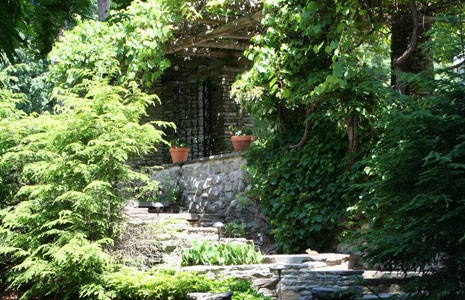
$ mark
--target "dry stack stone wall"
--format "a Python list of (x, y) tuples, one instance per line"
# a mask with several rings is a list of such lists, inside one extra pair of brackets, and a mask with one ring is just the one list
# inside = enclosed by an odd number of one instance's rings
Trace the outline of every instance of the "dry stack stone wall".
[[(246, 178), (246, 161), (241, 154), (235, 153), (229, 153), (196, 160), (185, 163), (167, 165), (164, 169), (153, 172), (152, 179), (160, 182), (162, 186), (177, 187), (181, 199), (176, 199), (181, 202), (181, 212), (186, 212), (198, 214), (218, 215), (227, 222), (237, 221), (245, 224), (246, 231), (249, 237), (259, 242), (264, 233), (265, 227), (261, 218), (258, 207), (250, 199), (245, 196), (244, 192), (249, 189)], [(170, 203), (165, 203), (166, 207)]]
[(362, 293), (363, 289), (360, 283), (363, 277), (363, 271), (353, 270), (325, 270), (321, 263), (311, 262), (300, 264), (285, 264), (280, 277), (272, 264), (252, 265), (220, 266), (196, 266), (181, 268), (185, 271), (194, 271), (213, 278), (219, 278), (232, 276), (239, 280), (245, 280), (252, 281), (252, 287), (257, 289), (260, 292), (275, 299), (286, 300), (311, 300), (315, 299), (312, 294), (313, 289), (327, 288), (337, 290), (350, 290), (354, 292)]

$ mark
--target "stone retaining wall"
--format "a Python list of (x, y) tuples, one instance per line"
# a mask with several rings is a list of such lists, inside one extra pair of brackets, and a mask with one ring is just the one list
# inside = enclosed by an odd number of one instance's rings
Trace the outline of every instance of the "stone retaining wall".
[(265, 226), (260, 216), (259, 208), (251, 200), (245, 196), (244, 192), (249, 189), (246, 178), (246, 161), (241, 154), (236, 152), (175, 164), (165, 165), (163, 170), (154, 171), (152, 179), (160, 182), (163, 187), (163, 193), (159, 196), (166, 205), (175, 199), (166, 199), (170, 195), (177, 194), (179, 198), (174, 201), (181, 203), (181, 212), (200, 214), (219, 215), (227, 223), (235, 221), (244, 223), (248, 237), (259, 242), (265, 233)]
[(272, 269), (274, 264), (251, 265), (229, 266), (195, 266), (182, 268), (182, 270), (189, 271), (195, 271), (201, 274), (215, 278), (220, 278), (223, 276), (233, 276), (240, 280), (248, 280), (252, 281), (252, 286), (265, 295), (270, 296), (275, 299), (286, 300), (313, 300), (312, 291), (313, 288), (323, 288), (350, 289), (354, 291), (362, 292), (362, 288), (359, 283), (362, 278), (363, 271), (351, 270), (325, 270), (322, 266), (322, 262), (310, 262), (301, 264), (283, 264), (284, 268), (281, 272), (281, 278), (279, 278), (277, 271)]

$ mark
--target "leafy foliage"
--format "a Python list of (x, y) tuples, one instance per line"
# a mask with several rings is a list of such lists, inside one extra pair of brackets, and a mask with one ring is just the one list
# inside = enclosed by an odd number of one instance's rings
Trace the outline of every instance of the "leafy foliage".
[(52, 84), (47, 81), (48, 64), (45, 58), (37, 58), (23, 50), (17, 50), (17, 57), (13, 63), (6, 62), (0, 68), (4, 70), (16, 79), (11, 81), (7, 84), (8, 89), (17, 93), (22, 93), (26, 96), (28, 101), (24, 101), (16, 106), (27, 113), (35, 112), (40, 113), (46, 110), (48, 111), (52, 111), (54, 105), (50, 95), (52, 91)]
[(172, 32), (172, 24), (179, 20), (184, 11), (183, 1), (151, 0), (146, 2), (135, 1), (126, 9), (114, 13), (108, 22), (88, 21), (78, 22), (77, 26), (72, 30), (64, 33), (60, 41), (50, 54), (51, 60), (56, 62), (51, 68), (51, 77), (55, 84), (62, 84), (66, 86), (71, 86), (82, 79), (83, 74), (72, 70), (91, 70), (98, 68), (109, 70), (118, 65), (124, 66), (119, 74), (113, 74), (119, 83), (125, 80), (133, 80), (137, 78), (146, 83), (158, 78), (164, 70), (170, 66), (169, 60), (164, 57), (164, 49), (166, 42), (173, 38)]
[(182, 266), (191, 265), (227, 265), (250, 264), (256, 264), (261, 263), (263, 259), (260, 251), (256, 251), (253, 242), (251, 245), (243, 244), (237, 244), (229, 242), (225, 244), (223, 243), (218, 245), (209, 243), (205, 241), (198, 243), (194, 241), (191, 249), (185, 249), (183, 253), (182, 262)]
[[(2, 163), (24, 161), (21, 179), (21, 187), (15, 197), (23, 200), (2, 218), (0, 253), (7, 259), (11, 259), (14, 265), (8, 275), (13, 287), (26, 288), (25, 299), (41, 295), (46, 291), (49, 295), (59, 294), (63, 299), (90, 298), (104, 299), (105, 294), (101, 285), (103, 272), (108, 270), (112, 258), (104, 252), (103, 248), (111, 243), (120, 209), (125, 202), (122, 182), (133, 181), (149, 182), (149, 176), (131, 170), (126, 162), (130, 155), (144, 154), (153, 149), (155, 143), (162, 141), (162, 132), (155, 129), (150, 123), (139, 125), (140, 118), (145, 112), (145, 107), (153, 102), (154, 98), (142, 93), (134, 82), (126, 82), (119, 86), (110, 86), (107, 79), (96, 74), (89, 80), (85, 80), (71, 89), (55, 89), (55, 95), (62, 105), (57, 107), (60, 113), (55, 115), (46, 114), (36, 117), (32, 116), (23, 120), (23, 124), (31, 128), (18, 145), (2, 157)], [(157, 126), (166, 126), (168, 123), (158, 122)]]
[[(463, 100), (465, 89), (462, 75), (448, 68), (439, 68), (416, 74), (403, 74), (403, 80), (423, 91), (429, 91), (425, 94), (390, 98), (380, 113), (377, 128), (382, 134), (380, 140), (372, 150), (372, 155), (365, 160), (366, 166), (365, 170), (370, 176), (370, 181), (363, 185), (364, 195), (354, 208), (358, 213), (362, 212), (370, 221), (364, 229), (352, 235), (353, 241), (364, 254), (364, 259), (373, 264), (380, 265), (388, 269), (403, 271), (421, 271), (423, 275), (413, 280), (406, 289), (411, 299), (461, 299), (465, 296), (464, 281), (465, 257), (464, 253), (465, 229), (463, 222), (465, 203), (463, 199), (465, 174), (464, 138), (465, 118)], [(463, 24), (452, 22), (436, 24), (430, 33), (433, 38), (429, 44), (423, 46), (433, 48), (437, 66), (447, 66), (452, 62), (453, 52), (460, 56), (464, 48), (463, 40), (457, 37)], [(446, 33), (451, 33), (447, 43), (452, 47), (444, 47)]]
[(13, 62), (16, 49), (20, 47), (28, 47), (34, 51), (38, 50), (42, 54), (48, 53), (60, 31), (65, 27), (66, 23), (71, 21), (74, 14), (89, 16), (91, 12), (90, 8), (92, 2), (89, 0), (64, 0), (59, 2), (52, 0), (45, 0), (38, 3), (22, 0), (3, 1), (4, 5), (0, 11), (0, 62), (4, 62), (6, 57)]
[(235, 221), (225, 224), (225, 236), (230, 237), (245, 237), (245, 226), (243, 222)]
[[(303, 148), (282, 153), (280, 140), (268, 140), (266, 144), (256, 145), (248, 152), (249, 170), (252, 174), (252, 188), (259, 198), (261, 207), (270, 220), (271, 231), (276, 241), (276, 246), (284, 252), (296, 253), (301, 252), (308, 248), (317, 249), (324, 249), (330, 247), (334, 242), (334, 238), (341, 230), (342, 223), (346, 215), (347, 204), (343, 201), (344, 194), (351, 181), (350, 176), (346, 172), (346, 164), (337, 162), (343, 161), (346, 149), (342, 145), (343, 135), (339, 133), (340, 149), (331, 143), (320, 143), (316, 135)], [(328, 141), (333, 137), (329, 134)]]
[[(9, 83), (15, 79), (10, 76), (4, 71), (0, 71), (0, 156), (2, 156), (18, 144), (24, 133), (16, 126), (19, 120), (26, 116), (24, 113), (16, 108), (18, 102), (25, 102), (25, 95), (13, 93), (7, 87)], [(14, 204), (15, 200), (14, 196), (19, 188), (19, 181), (18, 179), (21, 175), (19, 171), (21, 164), (2, 161), (0, 159), (0, 171), (2, 175), (0, 179), (0, 221), (6, 213), (6, 208)], [(5, 274), (10, 266), (0, 258), (0, 290), (7, 290), (7, 284)], [(3, 236), (0, 235), (0, 246), (2, 243)], [(0, 292), (0, 297), (3, 295)]]
[[(248, 53), (248, 58), (253, 61), (253, 67), (236, 82), (233, 90), (237, 98), (256, 119), (266, 120), (271, 132), (266, 142), (258, 143), (249, 151), (248, 164), (252, 178), (252, 194), (257, 196), (264, 215), (268, 218), (279, 250), (286, 252), (302, 251), (309, 247), (313, 249), (328, 250), (340, 231), (346, 208), (356, 199), (356, 195), (345, 193), (352, 181), (360, 180), (360, 175), (351, 167), (356, 158), (364, 156), (373, 138), (371, 127), (377, 105), (376, 99), (383, 96), (384, 91), (381, 80), (386, 67), (383, 60), (374, 58), (376, 53), (385, 55), (385, 48), (373, 42), (361, 32), (367, 12), (359, 8), (356, 1), (290, 1), (280, 0), (264, 2), (263, 34), (254, 38), (254, 46)], [(359, 125), (354, 130), (357, 142), (352, 145), (348, 143), (349, 129), (354, 120)], [(297, 144), (304, 134), (305, 127), (307, 139), (306, 143), (289, 150), (288, 145)]]

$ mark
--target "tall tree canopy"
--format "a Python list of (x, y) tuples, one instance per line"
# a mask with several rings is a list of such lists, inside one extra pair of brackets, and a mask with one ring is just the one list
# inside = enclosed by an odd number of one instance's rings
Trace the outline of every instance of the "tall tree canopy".
[(49, 52), (60, 31), (64, 29), (67, 22), (73, 20), (73, 15), (90, 16), (92, 0), (46, 0), (37, 2), (24, 0), (7, 0), (2, 3), (3, 7), (0, 11), (0, 62), (8, 58), (12, 62), (15, 51), (18, 47), (26, 47), (40, 53), (45, 54)]

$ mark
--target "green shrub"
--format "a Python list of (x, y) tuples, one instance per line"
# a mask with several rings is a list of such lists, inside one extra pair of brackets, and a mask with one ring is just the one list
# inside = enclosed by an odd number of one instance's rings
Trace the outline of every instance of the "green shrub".
[(268, 300), (272, 298), (265, 296), (254, 289), (250, 287), (252, 283), (249, 281), (235, 280), (232, 278), (223, 280), (224, 287), (218, 291), (226, 291), (226, 290), (234, 292), (232, 299), (235, 300)]
[[(95, 75), (92, 80), (86, 80), (72, 89), (56, 89), (55, 93), (61, 104), (60, 113), (55, 115), (45, 114), (36, 117), (31, 116), (22, 120), (20, 130), (25, 132), (20, 143), (3, 154), (0, 161), (2, 166), (9, 166), (21, 174), (18, 178), (21, 187), (14, 197), (18, 203), (2, 216), (0, 230), (0, 262), (5, 261), (12, 266), (7, 275), (12, 286), (25, 291), (24, 299), (28, 298), (60, 295), (61, 299), (96, 298), (102, 299), (106, 297), (101, 285), (103, 273), (107, 272), (112, 263), (112, 258), (102, 250), (111, 245), (119, 215), (128, 192), (135, 193), (136, 189), (122, 189), (121, 183), (137, 181), (152, 186), (149, 175), (136, 172), (127, 164), (128, 157), (153, 151), (153, 144), (162, 141), (162, 132), (149, 123), (140, 126), (140, 118), (145, 112), (146, 106), (153, 103), (153, 97), (142, 93), (135, 82), (128, 82), (118, 86), (110, 86), (107, 79)], [(12, 172), (2, 168), (1, 178), (8, 178)], [(22, 169), (16, 170), (18, 161), (25, 165)], [(2, 129), (9, 128), (7, 124), (0, 123)]]
[(176, 300), (181, 300), (186, 299), (187, 294), (193, 292), (217, 292), (234, 291), (233, 300), (250, 300), (269, 299), (251, 288), (251, 283), (246, 281), (239, 281), (232, 278), (228, 278), (221, 280), (217, 280), (192, 272), (185, 272), (170, 270), (163, 270), (153, 269), (148, 272), (140, 271), (133, 268), (125, 268), (118, 272), (110, 273), (105, 276), (106, 287), (109, 294), (118, 299), (138, 300), (151, 299), (163, 300), (167, 299)]
[(420, 100), (404, 98), (380, 119), (380, 124), (385, 130), (380, 142), (373, 151), (373, 155), (367, 161), (367, 171), (372, 177), (370, 183), (365, 185), (367, 197), (359, 203), (358, 210), (363, 212), (371, 221), (369, 227), (360, 232), (355, 233), (356, 243), (364, 254), (364, 260), (388, 269), (403, 271), (425, 271), (424, 275), (414, 279), (409, 286), (409, 290), (415, 292), (417, 299), (424, 299), (424, 293), (428, 291), (428, 299), (465, 299), (465, 225), (464, 221), (465, 207), (464, 195), (465, 191), (465, 106), (463, 100), (465, 96), (465, 88), (462, 82), (455, 83), (451, 80), (437, 85), (430, 83), (430, 87), (436, 87), (435, 93), (440, 96), (424, 97)]
[(156, 270), (154, 269), (149, 272), (140, 271), (133, 268), (125, 268), (118, 272), (109, 274), (105, 276), (105, 280), (107, 289), (115, 293), (115, 297), (119, 299), (185, 299), (187, 294), (191, 292), (206, 292), (218, 287), (214, 279), (208, 278), (204, 276), (200, 276), (195, 273), (189, 272), (178, 272), (170, 270)]
[(184, 250), (182, 260), (182, 266), (191, 265), (228, 265), (251, 264), (256, 264), (261, 263), (263, 259), (260, 251), (256, 251), (253, 243), (250, 245), (229, 243), (223, 244), (211, 244), (204, 241), (199, 244), (194, 241), (191, 249)]
[(17, 78), (17, 80), (8, 81), (7, 87), (13, 92), (24, 94), (28, 101), (23, 102), (15, 105), (21, 110), (29, 114), (33, 112), (41, 113), (44, 111), (52, 111), (54, 104), (50, 97), (53, 85), (49, 82), (47, 82), (48, 70), (48, 63), (45, 57), (35, 57), (30, 53), (20, 49), (16, 50), (17, 58), (14, 64), (6, 61), (2, 66), (0, 63), (0, 69)]

